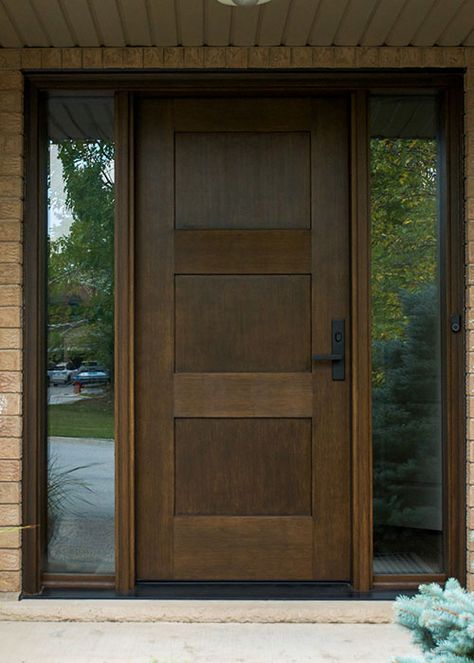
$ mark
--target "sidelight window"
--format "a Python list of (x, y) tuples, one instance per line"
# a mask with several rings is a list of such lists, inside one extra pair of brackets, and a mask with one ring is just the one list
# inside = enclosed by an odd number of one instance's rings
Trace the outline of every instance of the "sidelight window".
[(48, 102), (48, 161), (47, 308), (47, 413), (47, 488), (46, 569), (51, 573), (71, 572), (108, 574), (114, 571), (114, 204), (114, 181), (113, 98), (101, 96), (52, 95)]
[(372, 98), (370, 114), (372, 346), (372, 373), (374, 484), (374, 573), (379, 574), (434, 574), (443, 571), (442, 403), (440, 238), (439, 183), (440, 179), (437, 98), (433, 96), (380, 96)]

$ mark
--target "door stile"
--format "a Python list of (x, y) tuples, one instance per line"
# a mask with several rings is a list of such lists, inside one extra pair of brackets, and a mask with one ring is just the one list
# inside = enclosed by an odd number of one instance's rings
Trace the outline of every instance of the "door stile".
[(116, 539), (116, 573), (115, 584), (118, 594), (128, 594), (134, 591), (135, 583), (135, 550), (134, 422), (134, 199), (134, 165), (133, 96), (125, 91), (119, 91), (115, 98), (116, 132), (116, 188), (117, 192), (115, 246), (115, 420), (115, 435), (116, 517), (115, 521)]
[[(174, 177), (173, 100), (155, 101), (143, 100), (138, 102), (140, 122), (136, 123), (136, 214), (139, 221), (136, 228), (136, 245), (139, 258), (136, 262), (135, 337), (137, 397), (135, 401), (136, 423), (136, 499), (138, 505), (147, 504), (147, 513), (136, 519), (136, 560), (141, 578), (151, 578), (156, 568), (160, 569), (158, 580), (171, 579), (173, 571), (174, 455), (174, 316), (173, 310), (174, 292)], [(149, 315), (159, 310), (160, 315)]]
[(351, 198), (352, 212), (351, 246), (352, 250), (351, 266), (352, 272), (352, 472), (352, 477), (353, 586), (356, 591), (364, 592), (371, 590), (373, 575), (373, 555), (372, 466), (371, 411), (371, 351), (370, 250), (369, 172), (368, 167), (368, 111), (367, 92), (362, 90), (353, 93), (352, 104), (351, 176), (352, 192)]
[(321, 580), (330, 581), (345, 579), (349, 582), (351, 573), (350, 444), (350, 304), (349, 137), (349, 111), (347, 99), (330, 97), (312, 100), (312, 158), (311, 169), (313, 181), (312, 194), (312, 305), (313, 311), (312, 354), (331, 352), (332, 325), (333, 320), (343, 320), (345, 325), (345, 381), (334, 381), (332, 377), (333, 363), (313, 363), (313, 466), (321, 471), (313, 473), (313, 564)]

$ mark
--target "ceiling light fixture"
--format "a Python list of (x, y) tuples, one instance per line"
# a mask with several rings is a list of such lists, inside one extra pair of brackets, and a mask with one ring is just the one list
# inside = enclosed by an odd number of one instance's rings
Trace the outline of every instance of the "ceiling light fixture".
[(217, 0), (222, 4), (234, 7), (251, 7), (264, 4), (271, 0)]

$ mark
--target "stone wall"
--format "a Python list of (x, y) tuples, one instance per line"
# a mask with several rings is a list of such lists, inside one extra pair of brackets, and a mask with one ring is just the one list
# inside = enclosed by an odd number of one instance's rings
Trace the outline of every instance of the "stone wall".
[[(468, 479), (468, 525), (467, 540), (469, 583), (474, 589), (474, 48), (416, 48), (280, 47), (232, 48), (197, 47), (193, 48), (122, 48), (0, 49), (0, 527), (18, 526), (21, 521), (21, 468), (22, 402), (22, 297), (23, 97), (23, 71), (91, 69), (95, 70), (160, 68), (230, 68), (235, 69), (258, 68), (379, 68), (466, 67), (465, 85), (466, 193), (466, 234), (468, 352), (466, 357), (467, 383)], [(0, 592), (18, 592), (21, 588), (21, 536), (13, 529), (0, 533)]]

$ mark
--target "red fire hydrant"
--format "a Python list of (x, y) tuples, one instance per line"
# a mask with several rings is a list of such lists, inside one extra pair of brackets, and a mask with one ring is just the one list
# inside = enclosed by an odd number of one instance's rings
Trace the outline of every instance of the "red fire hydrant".
[(76, 382), (73, 383), (74, 391), (75, 394), (79, 394), (81, 393), (81, 389), (82, 387), (81, 383), (80, 383), (76, 381)]

